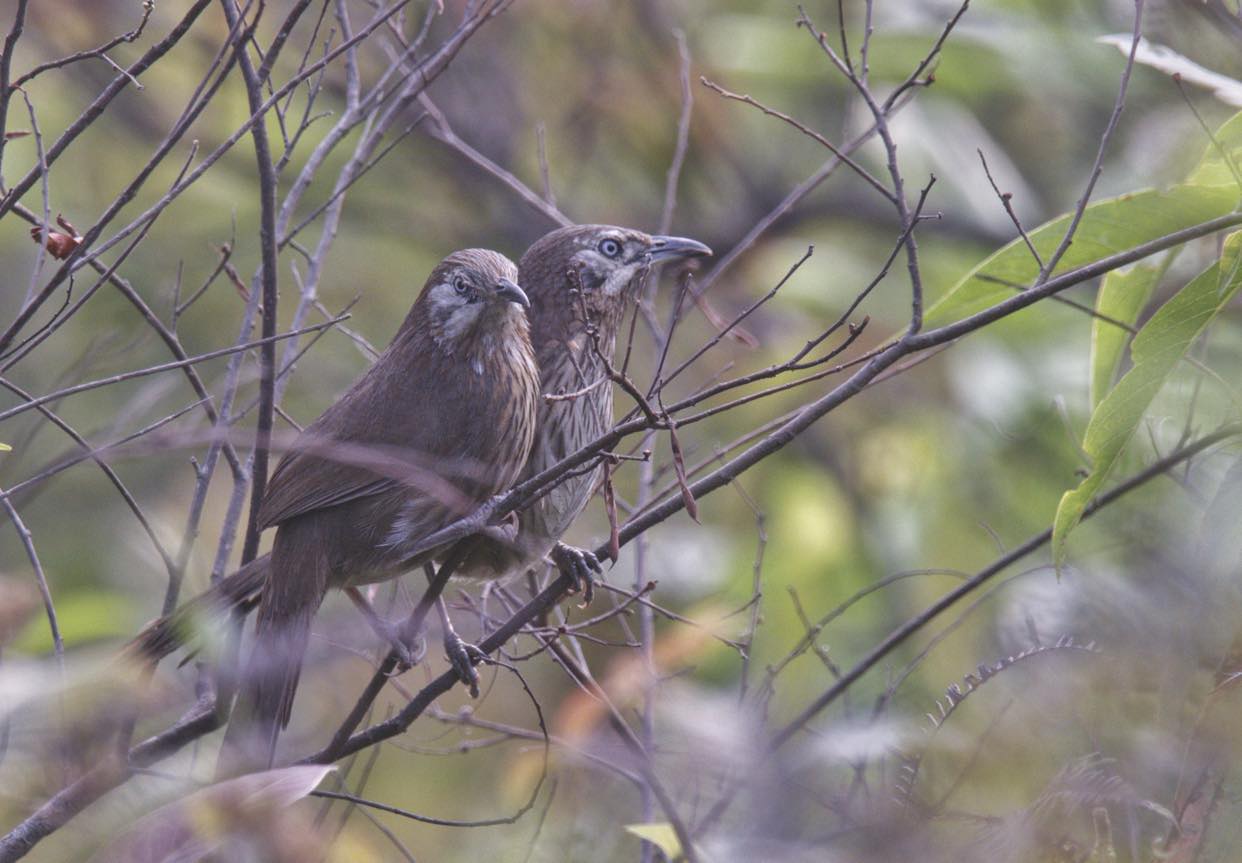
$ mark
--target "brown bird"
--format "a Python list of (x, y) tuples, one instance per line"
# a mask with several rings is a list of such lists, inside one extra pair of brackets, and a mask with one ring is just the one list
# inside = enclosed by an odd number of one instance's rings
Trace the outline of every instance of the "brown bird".
[(278, 527), (262, 589), (254, 647), (225, 742), (222, 773), (270, 764), (277, 733), (288, 721), (312, 618), (330, 586), (344, 589), (393, 578), (436, 556), (436, 549), (410, 560), (399, 549), (453, 522), (514, 482), (527, 459), (533, 441), (538, 393), (538, 372), (523, 308), (530, 306), (512, 262), (496, 252), (472, 249), (453, 253), (435, 268), (389, 347), (347, 393), (305, 429), (274, 471), (258, 514), (259, 528)]
[[(606, 365), (613, 355), (618, 329), (651, 266), (659, 262), (712, 254), (710, 247), (689, 238), (649, 235), (637, 230), (605, 225), (581, 225), (554, 230), (535, 242), (521, 258), (518, 273), (531, 298), (530, 318), (543, 395), (574, 394), (570, 399), (540, 400), (535, 446), (519, 480), (525, 480), (549, 468), (608, 431), (613, 421), (613, 392)], [(601, 482), (602, 469), (572, 475), (519, 514), (519, 527), (513, 543), (477, 536), (466, 540), (471, 550), (456, 571), (459, 576), (489, 580), (529, 570), (549, 556), (561, 571), (570, 573), (587, 590), (599, 564), (589, 552), (566, 545), (559, 540), (586, 505)]]
[[(640, 231), (608, 225), (582, 225), (554, 230), (535, 242), (521, 259), (518, 279), (531, 296), (530, 321), (544, 394), (582, 393), (570, 399), (540, 400), (535, 444), (520, 478), (528, 478), (551, 466), (605, 432), (612, 423), (612, 387), (607, 381), (603, 358), (613, 355), (619, 325), (653, 263), (712, 254), (708, 247), (692, 239), (649, 235)], [(498, 578), (540, 567), (546, 555), (587, 588), (599, 564), (590, 553), (562, 544), (559, 539), (587, 504), (599, 483), (599, 470), (570, 477), (521, 514), (515, 543), (471, 537), (466, 560), (456, 569), (460, 575), (480, 579)], [(215, 617), (223, 609), (248, 607), (267, 579), (269, 556), (262, 556), (170, 615), (153, 622), (128, 646), (131, 654), (151, 662), (166, 656), (191, 637), (200, 619)], [(448, 649), (462, 678), (473, 677), (470, 662), (461, 662), (462, 650)]]

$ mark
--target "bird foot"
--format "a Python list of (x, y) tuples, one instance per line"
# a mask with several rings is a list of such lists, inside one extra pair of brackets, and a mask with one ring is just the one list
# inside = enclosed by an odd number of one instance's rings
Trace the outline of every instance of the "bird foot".
[(406, 631), (404, 624), (392, 624), (377, 613), (362, 593), (355, 587), (347, 587), (344, 592), (354, 603), (374, 632), (391, 647), (397, 663), (392, 673), (393, 677), (403, 673), (419, 663), (425, 655), (427, 648), (425, 639), (419, 634), (411, 634)]
[(520, 529), (520, 523), (516, 513), (509, 513), (503, 521), (498, 524), (485, 527), (476, 532), (475, 536), (481, 536), (507, 547), (515, 547), (517, 543), (518, 533)]
[(401, 625), (388, 625), (383, 636), (388, 643), (396, 659), (396, 663), (390, 676), (399, 676), (421, 662), (427, 653), (427, 643), (425, 638), (420, 634), (410, 638)]
[(592, 552), (574, 547), (558, 541), (550, 552), (551, 559), (561, 573), (572, 579), (573, 585), (571, 592), (576, 593), (582, 590), (583, 596), (582, 608), (590, 604), (594, 595), (594, 580), (596, 575), (602, 575), (603, 571), (599, 562)]
[(445, 633), (444, 646), (448, 660), (458, 677), (468, 688), (472, 698), (479, 698), (479, 676), (475, 666), (485, 658), (484, 652), (478, 646), (466, 642), (451, 630)]

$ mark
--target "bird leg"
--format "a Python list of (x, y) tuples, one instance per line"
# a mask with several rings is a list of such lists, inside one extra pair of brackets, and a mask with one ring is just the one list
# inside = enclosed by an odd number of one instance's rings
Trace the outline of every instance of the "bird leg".
[(550, 551), (549, 556), (560, 572), (573, 580), (573, 592), (583, 591), (583, 607), (592, 601), (594, 593), (594, 578), (597, 574), (602, 575), (603, 570), (597, 558), (591, 551), (574, 547), (558, 541)]
[[(456, 520), (453, 524), (420, 538), (411, 545), (396, 546), (400, 554), (405, 560), (412, 560), (438, 547), (457, 540), (463, 536), (479, 532), (487, 532), (489, 527), (488, 523), (492, 518), (496, 509), (505, 498), (505, 494), (496, 494), (470, 513)], [(516, 514), (510, 513), (508, 518)]]
[(420, 635), (412, 640), (407, 637), (401, 625), (392, 623), (382, 618), (357, 587), (345, 587), (344, 592), (356, 606), (375, 633), (385, 642), (391, 646), (398, 659), (397, 674), (418, 664), (426, 654), (426, 642)]
[(475, 645), (465, 642), (456, 632), (451, 622), (443, 597), (437, 597), (436, 605), (443, 629), (444, 646), (448, 660), (459, 678), (469, 689), (472, 698), (479, 697), (479, 676), (474, 666), (486, 656), (481, 649)]
[(510, 548), (516, 548), (520, 529), (520, 522), (516, 513), (510, 512), (499, 524), (486, 526), (475, 532), (474, 536), (484, 538)]

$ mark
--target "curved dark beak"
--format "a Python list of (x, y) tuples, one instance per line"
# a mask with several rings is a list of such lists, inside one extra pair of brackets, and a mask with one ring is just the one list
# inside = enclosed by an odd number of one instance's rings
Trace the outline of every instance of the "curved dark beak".
[(682, 259), (692, 257), (710, 256), (714, 253), (709, 247), (693, 239), (670, 236), (654, 236), (648, 250), (649, 259), (653, 262), (667, 260)]
[(530, 308), (530, 302), (526, 294), (517, 284), (510, 280), (502, 277), (496, 284), (495, 289), (496, 296), (517, 304), (528, 309)]

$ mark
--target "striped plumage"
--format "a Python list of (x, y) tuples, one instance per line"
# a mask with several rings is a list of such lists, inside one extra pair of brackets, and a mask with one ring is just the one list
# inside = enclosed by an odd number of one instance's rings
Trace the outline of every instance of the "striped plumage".
[(390, 346), (350, 390), (304, 431), (274, 471), (258, 515), (261, 528), (278, 527), (267, 578), (263, 585), (254, 646), (226, 742), (223, 771), (228, 774), (270, 759), (277, 729), (287, 724), (311, 621), (327, 590), (393, 578), (434, 555), (435, 550), (414, 561), (403, 560), (395, 549), (443, 527), (514, 483), (531, 450), (538, 397), (538, 371), (523, 310), (528, 299), (516, 285), (517, 269), (507, 258), (487, 250), (464, 250), (449, 256), (434, 270)]
[[(613, 399), (611, 383), (597, 384), (606, 372), (588, 336), (588, 321), (595, 327), (602, 355), (612, 357), (620, 324), (652, 262), (711, 253), (707, 247), (692, 240), (648, 235), (642, 232), (608, 225), (584, 225), (555, 230), (535, 242), (520, 260), (518, 280), (530, 297), (531, 307), (528, 311), (543, 393), (571, 393), (591, 388), (577, 398), (549, 402), (539, 398), (534, 446), (518, 480), (535, 475), (604, 433), (612, 422)], [(484, 580), (522, 573), (540, 565), (590, 499), (600, 480), (600, 469), (570, 477), (522, 513), (515, 545), (472, 537), (470, 554), (457, 571), (459, 575)], [(128, 647), (130, 654), (154, 661), (174, 651), (189, 635), (198, 619), (213, 617), (220, 610), (247, 604), (268, 579), (269, 557), (265, 555), (235, 573), (170, 616), (151, 623)]]
[[(567, 400), (540, 400), (535, 443), (521, 479), (532, 477), (604, 434), (613, 422), (613, 391), (602, 359), (613, 356), (618, 330), (652, 262), (711, 253), (709, 249), (696, 241), (673, 237), (651, 236), (636, 230), (604, 225), (581, 225), (555, 230), (533, 244), (519, 262), (519, 279), (530, 296), (532, 336), (540, 369), (541, 391), (545, 394), (581, 393)], [(472, 551), (458, 570), (459, 576), (492, 579), (525, 572), (541, 563), (587, 504), (601, 480), (602, 466), (588, 472), (575, 472), (520, 514), (516, 544), (503, 544), (487, 539), (471, 538)], [(594, 344), (588, 329), (592, 327), (599, 345)]]

